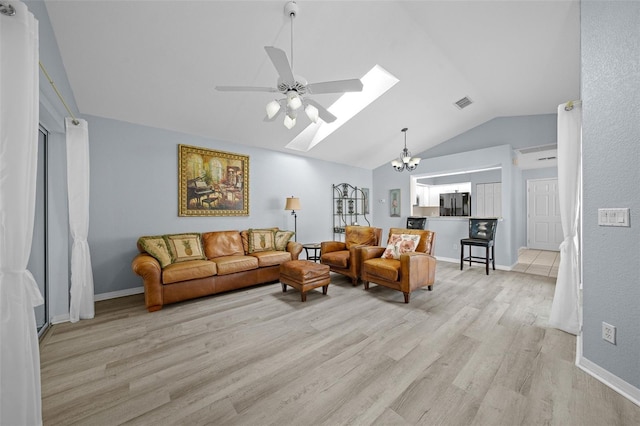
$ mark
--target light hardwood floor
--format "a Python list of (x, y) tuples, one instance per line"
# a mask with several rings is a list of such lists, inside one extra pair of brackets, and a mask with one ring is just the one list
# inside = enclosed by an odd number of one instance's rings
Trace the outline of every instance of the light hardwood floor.
[(555, 278), (496, 270), (486, 277), (483, 267), (459, 269), (459, 264), (439, 262), (433, 291), (419, 290), (412, 294), (410, 305), (404, 304), (402, 293), (373, 285), (367, 293), (361, 285), (353, 288), (344, 276), (333, 275), (327, 296), (313, 290), (302, 304), (299, 293), (291, 289), (282, 294), (280, 284), (265, 285), (165, 307), (153, 314), (145, 311), (142, 294), (96, 303), (96, 319), (54, 325), (41, 341), (43, 416), (45, 425), (167, 425), (171, 424), (288, 425), (439, 425), (640, 425), (640, 408), (575, 367), (575, 337), (546, 326)]

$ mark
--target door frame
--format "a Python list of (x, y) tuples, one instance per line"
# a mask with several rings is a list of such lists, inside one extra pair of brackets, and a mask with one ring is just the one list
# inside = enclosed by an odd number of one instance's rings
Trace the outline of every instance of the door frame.
[[(50, 297), (49, 284), (49, 259), (48, 219), (48, 171), (48, 149), (49, 131), (40, 123), (39, 130), (44, 136), (44, 142), (42, 147), (38, 147), (44, 151), (42, 157), (44, 161), (42, 170), (43, 174), (43, 227), (44, 241), (41, 242), (44, 244), (44, 281), (43, 285), (44, 315), (44, 322), (42, 325), (36, 324), (39, 338), (41, 338), (49, 327), (51, 322), (50, 317), (49, 301)], [(35, 242), (32, 239), (32, 244)]]

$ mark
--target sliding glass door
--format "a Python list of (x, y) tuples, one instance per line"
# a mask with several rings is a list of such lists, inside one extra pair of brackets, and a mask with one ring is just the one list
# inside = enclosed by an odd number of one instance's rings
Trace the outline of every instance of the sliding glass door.
[(36, 193), (35, 215), (34, 228), (31, 251), (28, 265), (28, 269), (33, 275), (43, 296), (45, 303), (35, 308), (36, 323), (39, 335), (43, 333), (49, 325), (48, 308), (47, 261), (47, 228), (46, 224), (47, 210), (47, 131), (40, 127), (38, 142), (38, 159)]

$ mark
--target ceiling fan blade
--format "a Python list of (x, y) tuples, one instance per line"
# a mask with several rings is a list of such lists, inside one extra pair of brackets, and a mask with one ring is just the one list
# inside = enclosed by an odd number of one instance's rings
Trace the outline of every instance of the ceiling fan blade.
[(285, 52), (281, 49), (270, 46), (265, 46), (264, 48), (277, 71), (280, 78), (282, 82), (293, 84), (295, 81), (289, 62)]
[(311, 99), (306, 98), (305, 100), (308, 104), (312, 105), (318, 109), (318, 114), (321, 119), (326, 123), (330, 123), (336, 120), (337, 118), (336, 116), (331, 113), (325, 108), (317, 102)]
[(313, 94), (331, 93), (354, 92), (358, 92), (362, 91), (363, 87), (362, 82), (358, 79), (349, 79), (347, 80), (330, 81), (328, 82), (312, 83), (307, 85), (307, 91)]
[(280, 92), (276, 88), (266, 87), (262, 87), (240, 86), (217, 86), (214, 88), (218, 91), (232, 91), (236, 92), (239, 91), (262, 92)]

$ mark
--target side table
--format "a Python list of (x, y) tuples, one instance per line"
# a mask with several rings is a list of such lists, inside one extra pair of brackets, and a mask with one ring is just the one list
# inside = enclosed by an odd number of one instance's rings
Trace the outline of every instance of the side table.
[(305, 249), (306, 255), (306, 259), (310, 261), (318, 262), (320, 259), (320, 254), (321, 244), (319, 243), (306, 243), (308, 244), (303, 244), (303, 248)]

